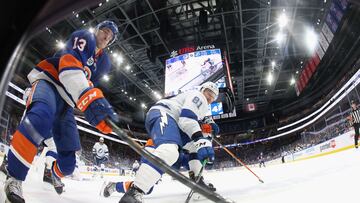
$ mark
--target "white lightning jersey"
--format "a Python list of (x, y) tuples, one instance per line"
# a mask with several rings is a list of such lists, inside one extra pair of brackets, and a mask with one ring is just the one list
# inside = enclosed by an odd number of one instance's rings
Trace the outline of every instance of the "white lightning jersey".
[(190, 138), (196, 132), (201, 130), (198, 121), (203, 119), (205, 117), (208, 110), (208, 104), (206, 98), (200, 91), (196, 90), (192, 90), (180, 94), (172, 98), (159, 100), (151, 109), (158, 109), (165, 112), (173, 118), (177, 123), (180, 129), (187, 134)]
[(105, 144), (101, 144), (98, 142), (97, 141), (93, 147), (93, 154), (97, 155), (96, 156), (96, 158), (100, 159), (105, 158), (103, 157), (109, 158), (109, 154), (107, 145)]
[(140, 166), (139, 162), (134, 162), (132, 166), (132, 169), (136, 170), (136, 168), (137, 170)]

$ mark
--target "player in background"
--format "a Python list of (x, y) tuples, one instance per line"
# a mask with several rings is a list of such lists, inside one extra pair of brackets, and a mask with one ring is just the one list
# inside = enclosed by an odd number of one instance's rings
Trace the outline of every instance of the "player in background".
[[(147, 114), (145, 122), (145, 126), (148, 133), (154, 142), (155, 149), (152, 153), (166, 163), (171, 166), (179, 159), (179, 152), (185, 144), (190, 142), (196, 152), (198, 162), (193, 162), (190, 166), (197, 176), (202, 166), (201, 163), (207, 158), (211, 163), (214, 159), (214, 152), (211, 141), (208, 137), (204, 137), (198, 122), (206, 116), (208, 105), (217, 99), (219, 92), (218, 86), (211, 82), (207, 82), (202, 85), (200, 90), (194, 90), (188, 91), (168, 99), (161, 99), (154, 105), (150, 109)], [(142, 203), (142, 196), (147, 193), (156, 183), (161, 177), (163, 173), (157, 166), (145, 160), (141, 165), (132, 184), (129, 189), (121, 199), (119, 203)]]
[(360, 110), (357, 105), (357, 104), (353, 99), (351, 102), (351, 109), (350, 116), (350, 120), (355, 132), (354, 139), (354, 144), (355, 148), (358, 148), (358, 141), (360, 133)]
[(105, 164), (109, 159), (109, 153), (107, 145), (104, 142), (104, 138), (102, 137), (100, 137), (98, 142), (95, 143), (92, 149), (93, 156), (94, 160), (94, 172), (93, 177), (95, 177), (97, 173), (100, 173), (100, 177), (103, 178), (103, 176), (105, 168)]
[(139, 160), (135, 160), (132, 166), (132, 172), (131, 173), (133, 174), (130, 174), (135, 176), (138, 169), (139, 169), (140, 165), (138, 161)]
[[(0, 172), (3, 172), (7, 177), (8, 171), (7, 172), (7, 167), (8, 161), (7, 154), (5, 151), (4, 157), (2, 163), (0, 167)], [(10, 143), (13, 137), (12, 135), (9, 135), (9, 137)]]
[[(13, 137), (8, 155), (8, 171), (9, 175), (4, 188), (7, 201), (14, 203), (21, 203), (25, 202), (22, 192), (22, 183), (25, 179), (36, 154), (38, 146), (46, 139), (53, 136), (57, 151), (58, 157), (52, 164), (51, 169), (54, 186), (63, 184), (60, 181), (62, 177), (72, 174), (75, 167), (75, 152), (81, 148), (79, 136), (73, 111), (75, 107), (84, 113), (86, 120), (100, 131), (106, 134), (112, 131), (111, 127), (104, 121), (108, 117), (116, 123), (119, 119), (112, 107), (104, 97), (101, 90), (96, 87), (101, 78), (110, 71), (111, 66), (110, 59), (104, 49), (117, 39), (118, 29), (116, 24), (111, 21), (104, 21), (97, 25), (94, 34), (88, 30), (78, 30), (72, 33), (64, 48), (51, 57), (47, 58), (36, 65), (28, 75), (28, 79), (32, 86), (31, 94), (27, 100), (29, 104), (24, 118), (20, 123)], [(63, 190), (56, 190), (60, 195)]]
[(209, 59), (206, 59), (202, 65), (202, 66), (206, 66), (210, 69), (212, 69), (212, 68), (214, 65), (214, 61), (212, 59), (208, 58)]
[(259, 166), (261, 169), (261, 166), (266, 167), (265, 164), (265, 160), (263, 154), (263, 153), (262, 151), (258, 157), (259, 162)]

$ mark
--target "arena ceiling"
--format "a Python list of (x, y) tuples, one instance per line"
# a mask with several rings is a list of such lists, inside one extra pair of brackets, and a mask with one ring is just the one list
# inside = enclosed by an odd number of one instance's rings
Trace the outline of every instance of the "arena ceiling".
[[(18, 73), (24, 79), (27, 72), (40, 60), (54, 53), (57, 49), (56, 44), (65, 40), (70, 33), (77, 29), (87, 29), (106, 19), (114, 20), (118, 24), (120, 32), (119, 40), (108, 48), (112, 56), (115, 52), (118, 56), (112, 59), (113, 68), (107, 81), (102, 84), (105, 93), (113, 105), (121, 111), (134, 111), (141, 109), (141, 104), (149, 105), (158, 99), (155, 92), (161, 95), (164, 91), (164, 64), (171, 52), (185, 46), (214, 45), (226, 52), (234, 87), (236, 109), (241, 113), (246, 103), (255, 103), (258, 108), (257, 113), (269, 111), (297, 98), (294, 88), (290, 83), (291, 78), (297, 79), (297, 74), (301, 69), (305, 60), (310, 56), (304, 44), (304, 33), (306, 29), (312, 28), (316, 31), (323, 23), (324, 17), (329, 4), (325, 1), (301, 0), (245, 0), (136, 0), (107, 0), (94, 6), (72, 11), (65, 19), (45, 29), (33, 39), (27, 47), (26, 56), (22, 60), (24, 69)], [(281, 30), (278, 19), (282, 15), (287, 16), (287, 24)], [(270, 71), (273, 76), (272, 83), (267, 82)], [(281, 44), (277, 41), (281, 36)], [(117, 58), (121, 55), (122, 59)]]

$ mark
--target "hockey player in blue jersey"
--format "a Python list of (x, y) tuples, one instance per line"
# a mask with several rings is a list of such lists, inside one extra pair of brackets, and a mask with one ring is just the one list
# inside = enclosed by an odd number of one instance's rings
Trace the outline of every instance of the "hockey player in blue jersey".
[[(186, 145), (190, 145), (192, 149), (191, 153), (196, 154), (197, 161), (189, 162), (189, 166), (194, 169), (195, 175), (198, 175), (202, 166), (201, 162), (207, 158), (211, 163), (214, 159), (214, 152), (210, 138), (204, 136), (198, 121), (203, 119), (206, 115), (209, 104), (216, 100), (219, 93), (218, 87), (213, 82), (206, 82), (201, 86), (200, 90), (193, 90), (182, 93), (172, 98), (159, 100), (155, 105), (151, 107), (147, 114), (145, 122), (145, 126), (148, 133), (154, 141), (155, 148), (152, 153), (166, 163), (171, 166), (179, 159), (179, 151)], [(134, 181), (129, 189), (121, 199), (119, 203), (142, 203), (142, 196), (148, 192), (162, 176), (163, 171), (153, 164), (149, 162), (144, 161), (141, 165), (137, 173)]]
[(75, 152), (80, 149), (80, 145), (79, 136), (73, 112), (75, 107), (84, 113), (86, 120), (100, 131), (104, 133), (110, 133), (112, 130), (105, 121), (106, 117), (116, 121), (119, 119), (112, 107), (104, 97), (101, 90), (96, 87), (103, 75), (108, 73), (111, 67), (110, 60), (104, 49), (117, 39), (118, 31), (117, 25), (111, 21), (105, 21), (97, 25), (94, 34), (86, 30), (81, 30), (73, 32), (67, 42), (65, 48), (58, 52), (52, 57), (46, 59), (37, 64), (27, 76), (29, 81), (32, 85), (32, 90), (29, 100), (28, 98), (29, 106), (24, 118), (20, 123), (13, 137), (8, 155), (8, 170), (9, 176), (5, 183), (5, 192), (7, 200), (13, 203), (21, 203), (25, 202), (22, 192), (22, 183), (25, 179), (32, 162), (37, 152), (37, 148), (43, 140), (53, 136), (56, 145), (58, 156), (56, 160), (52, 164), (51, 170), (54, 186), (57, 192), (61, 194), (62, 190), (56, 187), (62, 177), (72, 174), (75, 167)]

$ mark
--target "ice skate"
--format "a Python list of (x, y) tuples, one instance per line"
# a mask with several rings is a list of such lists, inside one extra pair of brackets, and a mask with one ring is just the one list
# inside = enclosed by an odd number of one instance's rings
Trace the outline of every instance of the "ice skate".
[(7, 167), (7, 159), (4, 157), (3, 161), (0, 167), (0, 171), (4, 173), (6, 176), (8, 174)]
[(52, 179), (51, 175), (52, 177), (51, 171), (49, 168), (48, 170), (45, 166), (44, 171), (43, 178), (43, 182), (44, 182), (48, 183), (53, 184), (52, 181)]
[(61, 179), (57, 177), (53, 174), (51, 176), (52, 181), (52, 185), (53, 185), (55, 190), (59, 195), (63, 193), (64, 189), (64, 185), (65, 187), (64, 183), (62, 183)]
[(116, 191), (116, 183), (114, 182), (111, 182), (107, 183), (103, 191), (103, 196), (105, 197), (109, 197), (112, 193)]
[(4, 186), (5, 192), (7, 198), (5, 202), (10, 203), (25, 203), (25, 201), (23, 197), (22, 185), (22, 181), (16, 179), (12, 177), (9, 177), (6, 181)]
[[(212, 183), (207, 183), (205, 182), (203, 177), (201, 176), (197, 183), (198, 184), (205, 187), (211, 191), (216, 191), (216, 189)], [(196, 181), (198, 178), (198, 176), (195, 176), (193, 172), (191, 170), (189, 173), (189, 177), (194, 181)]]
[(143, 203), (143, 198), (144, 192), (142, 191), (133, 184), (130, 188), (121, 199), (119, 202), (120, 203)]

